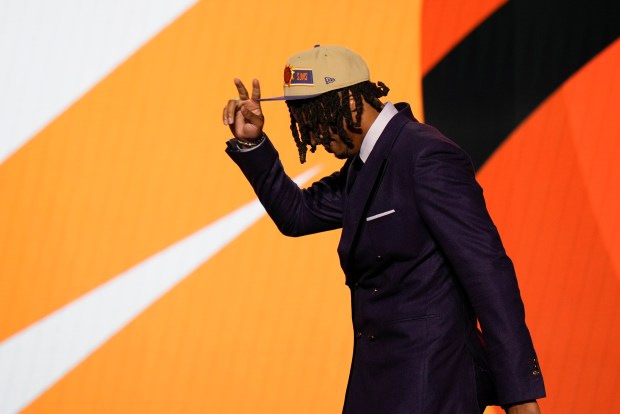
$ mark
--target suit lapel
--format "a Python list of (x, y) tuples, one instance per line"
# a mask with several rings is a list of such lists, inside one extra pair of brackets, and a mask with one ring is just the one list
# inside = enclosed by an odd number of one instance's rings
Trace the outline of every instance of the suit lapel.
[(350, 259), (353, 255), (359, 237), (365, 221), (365, 216), (377, 190), (388, 165), (390, 152), (401, 130), (412, 118), (410, 111), (402, 111), (390, 121), (380, 136), (364, 166), (358, 174), (354, 185), (348, 195), (343, 220), (343, 229), (339, 246), (339, 251), (341, 258), (341, 264), (346, 274), (349, 266)]

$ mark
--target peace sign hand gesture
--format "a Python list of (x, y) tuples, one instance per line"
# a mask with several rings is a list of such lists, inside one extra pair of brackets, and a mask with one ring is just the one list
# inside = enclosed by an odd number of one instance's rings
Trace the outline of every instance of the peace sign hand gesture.
[(234, 137), (242, 140), (251, 141), (259, 139), (262, 135), (264, 120), (260, 104), (260, 85), (257, 79), (253, 79), (252, 90), (252, 96), (250, 98), (247, 90), (241, 80), (236, 78), (234, 82), (237, 88), (239, 95), (238, 99), (230, 99), (224, 108), (223, 113), (223, 121), (224, 125), (228, 125)]

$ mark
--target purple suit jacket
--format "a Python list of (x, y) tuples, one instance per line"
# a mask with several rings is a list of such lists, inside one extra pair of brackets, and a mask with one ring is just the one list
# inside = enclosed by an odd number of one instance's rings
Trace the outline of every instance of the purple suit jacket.
[(506, 254), (497, 231), (489, 216), (469, 158), (458, 146), (431, 127), (416, 121), (407, 104), (398, 104), (399, 113), (390, 121), (351, 187), (347, 191), (353, 160), (347, 160), (342, 169), (302, 190), (285, 174), (276, 150), (268, 140), (251, 152), (238, 152), (231, 143), (226, 150), (246, 176), (270, 216), (284, 235), (295, 236), (342, 228), (338, 252), (351, 294), (354, 341), (353, 357), (343, 412), (348, 414), (479, 413), (485, 405), (521, 402), (545, 396), (544, 385), (529, 332), (526, 326), (523, 306), (512, 262)]

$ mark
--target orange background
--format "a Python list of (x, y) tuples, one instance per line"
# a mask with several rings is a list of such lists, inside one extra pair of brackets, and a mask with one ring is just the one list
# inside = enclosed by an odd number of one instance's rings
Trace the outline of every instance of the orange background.
[[(369, 2), (346, 3), (320, 0), (312, 4), (313, 19), (292, 10), (294, 4), (274, 1), (256, 2), (198, 3), (149, 42), (0, 165), (0, 315), (0, 341), (7, 338), (179, 240), (254, 199), (251, 188), (223, 150), (230, 133), (221, 123), (221, 107), (236, 92), (231, 78), (260, 79), (264, 96), (281, 95), (281, 70), (288, 55), (318, 43), (347, 45), (367, 59), (373, 80), (382, 80), (391, 88), (390, 101), (408, 101), (422, 118), (421, 81), (423, 74), (504, 1), (481, 1), (471, 5), (454, 1), (405, 1), (388, 8)], [(348, 295), (336, 255), (338, 231), (293, 240), (280, 235), (267, 217), (262, 219), (154, 304), (24, 410), (28, 413), (332, 413), (341, 411), (352, 348)], [(616, 317), (620, 316), (620, 177), (617, 110), (620, 106), (620, 43), (616, 42), (571, 78), (510, 136), (478, 174), (491, 211), (516, 266), (529, 321), (550, 396), (541, 402), (544, 412), (614, 412), (619, 408), (618, 385), (620, 337)], [(292, 177), (317, 164), (325, 175), (341, 165), (325, 154), (309, 154), (309, 162), (301, 166), (288, 127), (288, 114), (283, 103), (265, 103), (266, 127)]]

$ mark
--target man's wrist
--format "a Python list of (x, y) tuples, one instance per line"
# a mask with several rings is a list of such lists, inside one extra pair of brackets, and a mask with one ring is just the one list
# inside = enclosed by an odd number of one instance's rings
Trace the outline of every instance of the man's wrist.
[(240, 149), (252, 149), (262, 144), (266, 137), (265, 133), (263, 132), (260, 137), (254, 140), (247, 140), (239, 138), (235, 138), (237, 144)]

